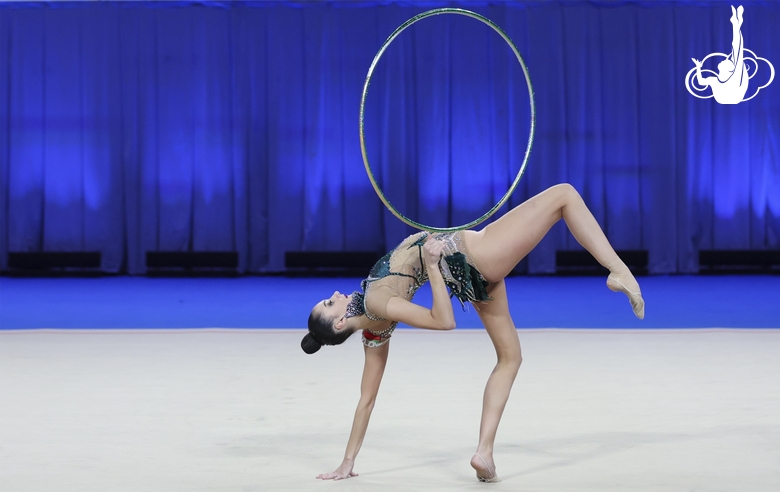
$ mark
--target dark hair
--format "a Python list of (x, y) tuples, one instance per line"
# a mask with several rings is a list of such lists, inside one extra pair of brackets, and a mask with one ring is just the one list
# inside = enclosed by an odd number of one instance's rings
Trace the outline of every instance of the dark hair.
[(352, 335), (353, 330), (347, 329), (336, 331), (333, 326), (333, 318), (328, 318), (324, 316), (315, 314), (313, 310), (309, 317), (308, 322), (309, 333), (305, 335), (301, 342), (301, 346), (304, 352), (308, 354), (312, 354), (316, 352), (324, 345), (338, 345), (342, 343)]

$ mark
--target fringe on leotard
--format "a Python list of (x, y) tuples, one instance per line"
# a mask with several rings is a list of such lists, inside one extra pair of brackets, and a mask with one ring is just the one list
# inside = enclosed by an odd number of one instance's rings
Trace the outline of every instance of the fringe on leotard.
[(476, 268), (468, 263), (464, 254), (460, 252), (456, 252), (443, 258), (439, 264), (441, 272), (446, 284), (450, 291), (450, 297), (456, 297), (462, 304), (466, 302), (480, 302), (492, 300), (486, 291), (489, 283)]

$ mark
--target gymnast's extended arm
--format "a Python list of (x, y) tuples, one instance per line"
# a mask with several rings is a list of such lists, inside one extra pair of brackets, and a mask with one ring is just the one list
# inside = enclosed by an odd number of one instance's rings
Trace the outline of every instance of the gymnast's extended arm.
[(696, 78), (699, 85), (703, 87), (710, 85), (709, 78), (703, 78), (701, 70), (702, 62), (694, 58), (692, 58), (695, 65), (696, 71)]
[(365, 355), (365, 362), (361, 385), (361, 395), (354, 415), (352, 427), (342, 464), (333, 472), (318, 475), (317, 478), (325, 480), (331, 479), (338, 480), (358, 475), (352, 471), (356, 457), (361, 447), (378, 392), (388, 357), (389, 341), (383, 345), (375, 348), (364, 347)]

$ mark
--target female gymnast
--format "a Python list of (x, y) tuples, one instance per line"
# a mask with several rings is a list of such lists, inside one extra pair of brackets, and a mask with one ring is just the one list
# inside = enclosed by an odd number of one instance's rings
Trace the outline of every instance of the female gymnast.
[[(534, 248), (557, 221), (563, 218), (576, 240), (610, 271), (606, 287), (626, 294), (637, 317), (644, 318), (644, 304), (637, 281), (612, 248), (597, 222), (576, 190), (567, 183), (552, 187), (526, 201), (480, 231), (463, 231), (433, 234), (422, 232), (410, 236), (377, 262), (361, 285), (362, 290), (347, 296), (337, 292), (316, 304), (308, 318), (309, 331), (300, 343), (304, 351), (313, 354), (323, 345), (338, 345), (356, 331), (362, 331), (365, 359), (360, 395), (343, 461), (335, 471), (318, 475), (319, 480), (342, 479), (354, 476), (353, 466), (365, 434), (387, 361), (390, 336), (398, 322), (425, 329), (452, 330), (456, 326), (449, 293), (473, 304), (496, 350), (497, 363), (487, 382), (484, 394), (478, 446), (470, 462), (479, 480), (487, 482), (498, 481), (493, 458), (493, 448), (498, 425), (522, 360), (518, 334), (509, 313), (504, 279), (523, 258)], [(433, 300), (431, 309), (410, 302), (414, 293), (426, 281), (430, 281)]]

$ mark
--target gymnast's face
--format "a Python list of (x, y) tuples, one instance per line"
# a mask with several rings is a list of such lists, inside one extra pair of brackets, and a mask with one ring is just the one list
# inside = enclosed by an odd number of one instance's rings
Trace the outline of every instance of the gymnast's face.
[(340, 329), (340, 321), (346, 313), (347, 307), (350, 301), (351, 297), (340, 293), (339, 291), (335, 291), (330, 297), (319, 302), (315, 307), (313, 311), (323, 317), (333, 319), (334, 321), (334, 326), (337, 330)]

